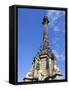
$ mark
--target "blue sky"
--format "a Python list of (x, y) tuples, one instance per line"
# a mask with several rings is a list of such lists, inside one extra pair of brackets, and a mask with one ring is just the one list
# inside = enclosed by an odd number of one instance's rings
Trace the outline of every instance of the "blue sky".
[(49, 36), (48, 34), (49, 39), (49, 43), (52, 50), (55, 55), (57, 60), (57, 64), (59, 68), (61, 73), (62, 73), (64, 79), (65, 77), (65, 47), (64, 49), (65, 45), (65, 13), (64, 11), (54, 10), (46, 10), (34, 9), (22, 8), (18, 8), (18, 82), (22, 82), (22, 80), (30, 69), (31, 69), (32, 63), (33, 58), (34, 58), (39, 50), (42, 43), (43, 35), (43, 29), (42, 20), (44, 15), (46, 15), (50, 18), (49, 19), (50, 22), (48, 26), (48, 30)]

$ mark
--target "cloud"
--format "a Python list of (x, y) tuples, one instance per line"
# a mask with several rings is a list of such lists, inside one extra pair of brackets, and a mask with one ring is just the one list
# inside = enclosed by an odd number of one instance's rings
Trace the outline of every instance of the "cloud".
[[(65, 29), (64, 31), (64, 27), (62, 27), (63, 29), (61, 31), (61, 27), (58, 26), (60, 25), (57, 25), (61, 23), (57, 21), (61, 19), (59, 18), (65, 15), (65, 12), (64, 11), (54, 10), (48, 10), (47, 14), (49, 18), (50, 23), (49, 24), (51, 29), (53, 26), (53, 31), (57, 32), (62, 31), (64, 34)], [(64, 22), (63, 21), (63, 23), (64, 23)], [(63, 24), (63, 26), (64, 26), (64, 25)]]
[(61, 30), (60, 29), (58, 26), (55, 26), (54, 28), (54, 32), (55, 30), (56, 32)]
[(54, 21), (61, 17), (61, 16), (65, 14), (65, 12), (64, 11), (52, 10), (48, 10), (47, 14), (50, 19), (50, 20)]
[(61, 26), (61, 29), (58, 25), (56, 26), (55, 26), (53, 30), (56, 32), (63, 32), (64, 34), (65, 31), (65, 27), (63, 26)]
[(59, 60), (63, 60), (64, 62), (65, 58), (65, 55), (63, 53), (59, 53), (55, 50), (53, 50), (53, 52), (55, 55), (58, 61)]

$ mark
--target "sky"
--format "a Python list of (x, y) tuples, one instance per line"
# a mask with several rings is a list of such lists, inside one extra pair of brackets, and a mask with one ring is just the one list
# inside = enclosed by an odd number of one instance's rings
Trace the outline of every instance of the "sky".
[(42, 10), (38, 9), (34, 9), (22, 8), (18, 8), (18, 82), (22, 82), (23, 80), (23, 79), (29, 71), (31, 69), (32, 65), (33, 58), (34, 58), (39, 50), (41, 45), (42, 45), (43, 35), (43, 26), (42, 24), (43, 16), (46, 15), (48, 16), (50, 23), (49, 21), (48, 28), (48, 33), (49, 33), (48, 35), (50, 48), (51, 48), (56, 57), (57, 64), (62, 75), (63, 75), (63, 80), (65, 77), (65, 12), (60, 10), (49, 10), (45, 9), (47, 10), (40, 9)]

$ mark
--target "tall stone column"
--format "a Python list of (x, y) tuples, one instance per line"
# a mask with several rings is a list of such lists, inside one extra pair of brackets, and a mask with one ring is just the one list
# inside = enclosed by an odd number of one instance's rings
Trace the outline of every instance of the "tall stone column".
[(42, 75), (44, 79), (48, 77), (49, 71), (48, 65), (49, 67), (48, 63), (49, 65), (49, 61), (48, 58), (49, 60), (48, 56), (47, 52), (48, 53), (47, 51), (49, 46), (48, 39), (48, 25), (49, 21), (47, 16), (44, 16), (43, 18), (43, 22), (42, 23), (44, 28), (43, 35), (43, 48), (42, 52), (43, 52), (40, 56), (41, 61), (41, 65), (40, 68), (42, 72), (41, 75)]
[(44, 27), (43, 36), (43, 47), (44, 49), (48, 48), (48, 25), (49, 21), (47, 16), (44, 16), (43, 21), (42, 23)]

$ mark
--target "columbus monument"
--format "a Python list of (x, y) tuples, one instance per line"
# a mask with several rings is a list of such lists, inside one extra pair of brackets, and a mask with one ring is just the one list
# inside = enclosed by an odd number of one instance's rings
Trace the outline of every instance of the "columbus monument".
[(34, 58), (32, 64), (32, 66), (30, 70), (23, 79), (25, 82), (38, 81), (54, 80), (61, 80), (62, 78), (62, 74), (60, 72), (58, 67), (56, 63), (56, 57), (52, 51), (49, 45), (48, 36), (48, 25), (49, 21), (47, 16), (44, 16), (43, 18), (43, 22), (42, 23), (44, 28), (43, 29), (43, 43), (41, 48), (40, 49), (38, 54), (37, 52), (37, 54)]

